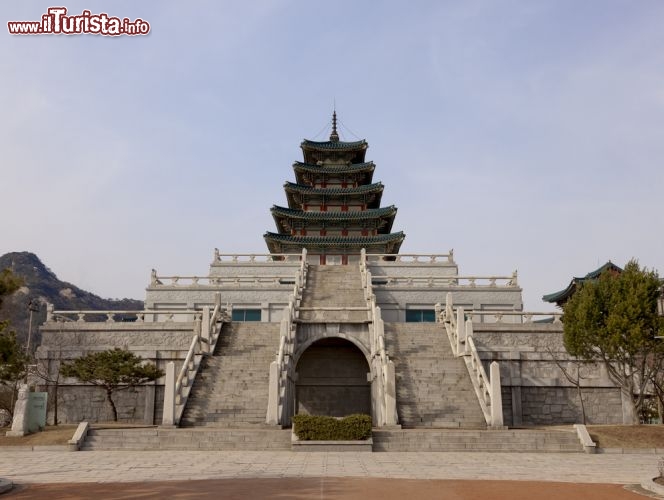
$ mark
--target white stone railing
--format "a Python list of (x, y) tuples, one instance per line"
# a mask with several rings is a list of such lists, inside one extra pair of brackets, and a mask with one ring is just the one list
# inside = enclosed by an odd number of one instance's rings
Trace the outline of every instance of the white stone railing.
[(201, 361), (204, 355), (213, 353), (217, 343), (224, 322), (230, 321), (231, 311), (230, 305), (222, 309), (221, 302), (221, 294), (215, 293), (215, 306), (211, 311), (209, 306), (205, 306), (195, 315), (192, 341), (177, 378), (174, 377), (174, 365), (169, 362), (167, 366), (163, 415), (162, 424), (166, 426), (179, 424), (194, 382), (200, 368)]
[(382, 262), (395, 262), (403, 264), (429, 264), (454, 263), (454, 252), (452, 248), (448, 254), (367, 254), (365, 253), (363, 258), (369, 263)]
[(404, 275), (400, 276), (388, 275), (376, 275), (372, 277), (373, 286), (388, 286), (439, 287), (464, 286), (469, 287), (485, 287), (490, 288), (503, 287), (518, 288), (517, 272), (516, 271), (510, 276), (460, 276), (454, 275), (437, 277), (423, 276), (412, 276)]
[[(100, 322), (97, 320), (91, 321), (88, 316), (106, 316), (106, 323), (124, 323), (129, 319), (135, 317), (134, 323), (141, 323), (150, 322), (148, 318), (161, 317), (165, 318), (159, 322), (175, 321), (175, 316), (189, 316), (193, 322), (196, 314), (200, 314), (200, 310), (182, 309), (176, 309), (172, 310), (166, 309), (123, 310), (54, 310), (53, 304), (48, 303), (47, 310), (46, 323), (55, 322)], [(116, 316), (120, 316), (119, 320)]]
[(374, 423), (379, 427), (384, 426), (397, 425), (398, 421), (396, 406), (396, 380), (394, 364), (389, 358), (385, 347), (384, 326), (380, 308), (377, 304), (376, 297), (373, 292), (372, 277), (367, 265), (367, 255), (364, 248), (362, 251), (359, 265), (363, 290), (368, 309), (370, 324), (370, 337), (372, 368), (372, 375), (377, 383), (376, 388), (378, 405), (372, 405), (374, 414), (372, 416)]
[(552, 312), (531, 312), (517, 311), (495, 310), (472, 310), (464, 313), (468, 321), (479, 323), (497, 323), (520, 324), (526, 324), (542, 322), (550, 322), (556, 324), (562, 324), (562, 313)]
[(213, 264), (218, 263), (255, 263), (278, 262), (298, 262), (303, 258), (301, 253), (293, 254), (282, 253), (282, 254), (271, 253), (261, 254), (255, 254), (251, 253), (245, 254), (223, 254), (219, 252), (219, 249), (215, 248), (214, 255)]
[(294, 399), (294, 391), (292, 357), (295, 346), (296, 322), (298, 320), (303, 288), (305, 287), (308, 267), (306, 256), (308, 252), (304, 249), (299, 257), (300, 265), (296, 274), (292, 293), (287, 306), (285, 307), (280, 325), (280, 334), (278, 351), (275, 360), (270, 364), (269, 379), (268, 404), (266, 419), (266, 424), (277, 425), (286, 425), (290, 422), (291, 410), (290, 406)]
[(458, 357), (463, 357), (487, 425), (493, 428), (503, 428), (502, 399), (499, 364), (494, 360), (490, 366), (490, 376), (487, 376), (473, 340), (472, 321), (466, 319), (464, 311), (461, 306), (454, 311), (451, 292), (446, 295), (446, 304), (443, 310), (439, 304), (436, 305), (436, 320), (443, 323), (450, 341), (453, 354)]
[(239, 286), (268, 285), (278, 285), (285, 286), (292, 285), (291, 278), (282, 275), (278, 276), (253, 276), (255, 275), (240, 276), (158, 276), (153, 269), (150, 285), (152, 287), (199, 287), (203, 286), (217, 287), (226, 285)]

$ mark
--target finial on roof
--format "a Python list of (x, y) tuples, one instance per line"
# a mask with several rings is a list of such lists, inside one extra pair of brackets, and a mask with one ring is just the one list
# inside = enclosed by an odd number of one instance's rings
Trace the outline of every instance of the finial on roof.
[(339, 142), (339, 136), (337, 130), (337, 125), (336, 110), (333, 111), (332, 124), (332, 131), (330, 137), (330, 141), (333, 142)]

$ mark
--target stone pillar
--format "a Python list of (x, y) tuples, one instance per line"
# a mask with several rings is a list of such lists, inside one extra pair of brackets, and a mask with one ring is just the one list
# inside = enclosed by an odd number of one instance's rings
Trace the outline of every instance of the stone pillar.
[(396, 385), (395, 368), (393, 363), (390, 359), (385, 366), (385, 391), (384, 389), (385, 397), (385, 425), (389, 426), (393, 426), (398, 424), (397, 410), (396, 405)]
[(269, 369), (268, 403), (266, 418), (266, 423), (270, 425), (278, 425), (279, 423), (278, 399), (279, 393), (279, 367), (277, 361), (271, 361)]
[(171, 361), (166, 364), (165, 383), (164, 405), (163, 410), (162, 426), (175, 426), (175, 385), (176, 381), (175, 374), (175, 363)]
[(11, 430), (6, 432), (6, 436), (20, 437), (26, 435), (28, 432), (28, 403), (29, 387), (26, 383), (19, 386), (18, 398), (15, 405)]
[(490, 366), (491, 404), (491, 428), (503, 428), (502, 398), (500, 376), (500, 368), (497, 361), (493, 361)]

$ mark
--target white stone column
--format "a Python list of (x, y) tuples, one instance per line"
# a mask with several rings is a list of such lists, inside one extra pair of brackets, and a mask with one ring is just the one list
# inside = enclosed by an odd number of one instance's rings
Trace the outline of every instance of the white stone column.
[(503, 428), (502, 398), (500, 376), (500, 368), (497, 361), (493, 361), (490, 366), (491, 404), (491, 428)]
[(397, 410), (396, 405), (396, 385), (395, 368), (393, 363), (390, 359), (385, 366), (385, 411), (385, 425), (389, 426), (393, 426), (398, 424)]
[(270, 425), (275, 425), (279, 424), (278, 400), (279, 392), (279, 364), (275, 361), (271, 361), (269, 369), (268, 403), (266, 418), (266, 423)]
[(165, 383), (164, 405), (163, 410), (162, 426), (175, 426), (175, 385), (176, 381), (175, 374), (175, 363), (171, 361), (166, 364)]

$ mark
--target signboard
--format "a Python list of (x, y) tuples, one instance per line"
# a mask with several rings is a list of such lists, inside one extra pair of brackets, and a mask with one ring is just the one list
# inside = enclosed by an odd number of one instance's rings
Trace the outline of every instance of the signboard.
[(28, 395), (28, 432), (36, 432), (42, 429), (46, 426), (47, 400), (47, 392), (30, 392)]

